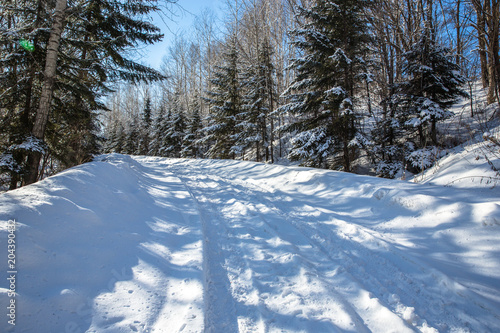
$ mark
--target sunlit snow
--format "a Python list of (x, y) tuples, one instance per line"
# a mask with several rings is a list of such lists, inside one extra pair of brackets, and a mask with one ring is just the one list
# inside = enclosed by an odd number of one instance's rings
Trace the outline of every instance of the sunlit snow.
[[(99, 157), (96, 161), (76, 167), (32, 185), (0, 195), (0, 263), (0, 270), (5, 277), (7, 270), (7, 220), (17, 220), (17, 302), (15, 327), (7, 323), (8, 287), (6, 279), (0, 281), (0, 332), (379, 332), (500, 332), (500, 193), (498, 187), (460, 188), (396, 181), (323, 170), (223, 160), (182, 160), (112, 154)], [(436, 174), (429, 182), (444, 182)], [(449, 174), (454, 169), (442, 166)]]

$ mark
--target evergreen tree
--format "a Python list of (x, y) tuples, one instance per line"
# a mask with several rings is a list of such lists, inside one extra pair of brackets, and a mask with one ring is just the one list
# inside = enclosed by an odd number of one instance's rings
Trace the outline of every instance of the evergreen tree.
[(161, 107), (158, 111), (154, 121), (152, 137), (149, 146), (149, 151), (150, 155), (155, 156), (161, 156), (161, 151), (163, 140), (163, 136), (164, 132), (162, 132), (165, 119), (165, 108)]
[[(316, 1), (310, 9), (300, 8), (300, 14), (305, 24), (292, 32), (296, 38), (294, 43), (304, 56), (294, 60), (290, 67), (296, 71), (296, 78), (284, 94), (289, 102), (280, 109), (295, 116), (295, 121), (281, 129), (296, 134), (292, 141), (293, 146), (289, 155), (291, 160), (302, 160), (304, 164), (309, 166), (334, 167), (343, 166), (344, 171), (351, 171), (351, 154), (349, 144), (356, 134), (356, 128), (353, 102), (357, 81), (357, 74), (361, 72), (364, 63), (361, 59), (367, 51), (366, 47), (368, 40), (366, 24), (361, 14), (365, 1), (343, 0), (334, 1)], [(339, 161), (330, 164), (328, 160), (337, 155), (341, 157)]]
[(173, 117), (171, 108), (169, 107), (164, 117), (162, 117), (162, 121), (160, 126), (160, 130), (158, 133), (158, 138), (160, 143), (159, 148), (159, 156), (166, 157), (170, 157), (170, 151), (173, 144), (172, 139), (167, 133), (169, 132), (172, 126), (171, 124)]
[(113, 118), (106, 128), (106, 138), (103, 150), (104, 153), (121, 153), (121, 148), (119, 145), (120, 136), (122, 135), (123, 130), (122, 126), (120, 122), (117, 118)]
[(397, 85), (396, 90), (395, 104), (400, 108), (400, 120), (410, 129), (414, 128), (418, 130), (419, 143), (420, 149), (430, 144), (438, 145), (436, 123), (450, 117), (452, 113), (448, 110), (451, 105), (457, 102), (459, 97), (469, 97), (462, 87), (466, 79), (458, 73), (460, 69), (454, 62), (450, 50), (437, 44), (428, 31), (424, 31), (418, 42), (414, 44), (411, 50), (404, 55), (406, 60), (404, 68), (408, 80)]
[(215, 67), (217, 68), (211, 83), (214, 89), (208, 93), (208, 98), (206, 98), (210, 105), (210, 113), (206, 120), (208, 124), (204, 129), (205, 136), (203, 142), (208, 143), (210, 147), (206, 153), (209, 158), (234, 159), (239, 151), (236, 138), (238, 133), (236, 127), (237, 115), (241, 113), (241, 94), (238, 61), (238, 53), (236, 40), (236, 36), (232, 36), (229, 43), (227, 52), (223, 53), (223, 65)]
[(46, 151), (46, 145), (42, 144), (34, 145), (31, 136), (32, 119), (40, 91), (38, 82), (39, 74), (42, 70), (41, 65), (45, 60), (45, 54), (40, 46), (47, 42), (48, 36), (46, 29), (40, 29), (49, 19), (50, 10), (47, 10), (45, 2), (39, 1), (12, 1), (6, 0), (0, 7), (0, 123), (2, 130), (0, 136), (0, 173), (8, 173), (10, 177), (10, 189), (15, 189), (27, 173), (26, 156), (35, 150)]
[[(150, 44), (159, 41), (162, 36), (159, 29), (144, 19), (151, 13), (159, 10), (156, 0), (145, 2), (87, 1), (70, 2), (68, 10), (58, 11), (64, 15), (54, 15), (54, 5), (63, 1), (8, 1), (0, 7), (0, 63), (1, 69), (0, 108), (8, 107), (10, 111), (6, 114), (2, 111), (2, 122), (8, 123), (11, 135), (0, 143), (1, 152), (10, 155), (16, 163), (18, 172), (11, 174), (14, 188), (21, 177), (24, 182), (32, 182), (38, 178), (41, 146), (46, 156), (57, 159), (60, 166), (68, 167), (86, 160), (99, 149), (97, 112), (106, 108), (100, 101), (101, 97), (110, 91), (109, 83), (117, 80), (138, 81), (154, 81), (164, 78), (160, 73), (127, 58), (128, 51), (142, 43)], [(57, 60), (57, 70), (49, 78), (43, 65), (47, 63), (46, 55), (50, 53), (51, 69)], [(50, 36), (57, 25), (58, 47), (48, 47)], [(55, 83), (46, 86), (45, 98), (41, 98), (44, 79)], [(42, 140), (39, 145), (33, 145), (32, 135)], [(39, 101), (44, 101), (44, 107), (40, 108)], [(56, 17), (59, 23), (53, 24)]]
[(198, 100), (198, 95), (195, 95), (195, 97), (191, 103), (190, 107), (191, 111), (191, 114), (188, 120), (187, 130), (187, 134), (184, 138), (184, 147), (181, 153), (181, 157), (190, 158), (196, 158), (201, 156), (201, 151), (199, 147), (199, 143), (202, 127), (202, 123), (200, 113), (200, 108)]
[(262, 133), (259, 126), (262, 119), (264, 105), (263, 104), (262, 91), (258, 85), (257, 68), (251, 64), (243, 75), (242, 84), (245, 89), (245, 95), (241, 97), (243, 103), (240, 112), (236, 117), (237, 121), (235, 126), (239, 132), (235, 135), (236, 143), (240, 148), (241, 151), (245, 151), (248, 149), (255, 149), (255, 157), (257, 161), (260, 161), (262, 150)]
[(126, 148), (127, 134), (124, 124), (120, 123), (118, 129), (118, 139), (116, 148), (116, 152), (119, 153), (125, 153)]
[(382, 115), (382, 118), (377, 121), (374, 128), (371, 132), (373, 143), (372, 145), (367, 145), (366, 149), (371, 151), (371, 155), (375, 161), (371, 161), (376, 164), (376, 171), (377, 175), (386, 178), (394, 178), (398, 172), (402, 171), (404, 166), (405, 144), (405, 135), (404, 127), (397, 117), (396, 108), (391, 101), (391, 97), (381, 102), (386, 110)]
[(142, 125), (140, 131), (141, 132), (140, 139), (140, 155), (149, 155), (149, 149), (151, 138), (151, 133), (152, 114), (151, 99), (148, 95), (145, 101), (145, 104), (142, 117)]
[[(82, 108), (76, 108), (70, 112), (65, 112), (56, 106), (53, 111), (53, 117), (51, 117), (51, 126), (47, 127), (45, 140), (50, 148), (51, 157), (58, 161), (65, 168), (81, 164), (92, 160), (93, 156), (99, 154), (101, 150), (101, 146), (105, 139), (98, 135), (99, 131), (98, 113)], [(55, 121), (54, 117), (58, 117), (62, 120)], [(71, 106), (69, 102), (64, 105)]]
[(137, 117), (133, 116), (131, 120), (129, 121), (127, 130), (126, 131), (126, 139), (124, 149), (124, 153), (131, 155), (135, 155), (139, 153), (140, 149), (140, 142), (139, 137), (140, 131), (139, 122)]
[(186, 120), (184, 112), (180, 103), (179, 93), (177, 92), (174, 96), (172, 103), (173, 110), (172, 113), (171, 120), (168, 125), (168, 128), (165, 134), (165, 137), (167, 144), (165, 147), (165, 152), (168, 157), (178, 158), (181, 157), (181, 152), (184, 148), (184, 138), (186, 135)]
[(242, 83), (246, 92), (243, 98), (242, 112), (238, 118), (240, 122), (236, 125), (241, 131), (241, 135), (239, 139), (240, 145), (246, 148), (255, 147), (256, 160), (261, 161), (263, 155), (266, 162), (270, 159), (271, 142), (272, 140), (271, 112), (275, 87), (273, 77), (274, 67), (271, 62), (271, 53), (269, 43), (266, 38), (259, 46), (258, 56), (254, 64), (249, 65)]

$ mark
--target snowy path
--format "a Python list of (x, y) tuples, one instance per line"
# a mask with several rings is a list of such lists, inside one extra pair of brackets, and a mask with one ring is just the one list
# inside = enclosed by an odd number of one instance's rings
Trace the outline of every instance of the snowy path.
[[(205, 233), (205, 255), (206, 279), (209, 285), (206, 294), (205, 324), (207, 332), (216, 332), (293, 331), (325, 332), (342, 330), (362, 332), (371, 330), (383, 331), (387, 328), (386, 324), (389, 320), (395, 332), (409, 331), (407, 325), (397, 316), (371, 301), (366, 293), (352, 295), (348, 292), (338, 290), (340, 265), (337, 258), (332, 258), (319, 241), (307, 235), (308, 231), (297, 229), (294, 225), (293, 218), (266, 199), (266, 193), (252, 190), (253, 186), (243, 183), (235, 184), (216, 176), (210, 176), (205, 172), (191, 169), (183, 175), (179, 175), (185, 168), (178, 168), (173, 172), (181, 178), (199, 204)], [(342, 289), (353, 289), (358, 293), (360, 288), (345, 280)]]
[[(38, 184), (0, 196), (0, 223), (16, 217), (19, 222), (19, 276), (17, 332), (315, 332), (495, 332), (500, 330), (500, 202), (496, 191), (459, 191), (447, 188), (423, 186), (327, 171), (230, 161), (178, 160), (109, 155), (102, 160), (72, 169)], [(7, 287), (0, 286), (0, 305), (8, 304)], [(0, 246), (4, 248), (5, 230), (3, 223), (0, 227)], [(0, 331), (13, 331), (5, 322), (0, 322)]]
[[(474, 322), (474, 326), (487, 331), (487, 327), (478, 318), (485, 308), (491, 308), (490, 315), (498, 317), (494, 307), (486, 300), (466, 305), (467, 312), (456, 311), (455, 304), (465, 305), (478, 297), (435, 268), (427, 265), (393, 245), (393, 241), (378, 232), (359, 225), (351, 215), (328, 209), (331, 198), (322, 200), (315, 196), (298, 193), (289, 194), (238, 179), (212, 174), (218, 169), (195, 167), (172, 163), (169, 169), (181, 179), (197, 202), (204, 226), (206, 244), (204, 261), (209, 274), (205, 277), (207, 281), (219, 281), (218, 286), (210, 286), (206, 292), (205, 324), (208, 331), (299, 331), (322, 332), (334, 331), (379, 332), (434, 331), (431, 325), (440, 330), (458, 329)], [(365, 215), (374, 215), (371, 208)], [(216, 276), (209, 275), (216, 270)], [(416, 303), (423, 299), (423, 304)]]

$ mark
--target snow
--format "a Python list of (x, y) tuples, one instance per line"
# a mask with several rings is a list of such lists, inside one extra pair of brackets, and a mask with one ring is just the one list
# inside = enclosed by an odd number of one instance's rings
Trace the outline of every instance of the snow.
[[(431, 157), (444, 157), (436, 161), (432, 167), (421, 174), (410, 179), (414, 182), (468, 189), (477, 189), (497, 187), (500, 182), (500, 135), (500, 123), (496, 114), (498, 110), (497, 104), (486, 106), (486, 91), (482, 89), (480, 82), (472, 84), (471, 94), (474, 98), (474, 117), (470, 117), (470, 100), (464, 98), (450, 109), (454, 116), (438, 125), (440, 131), (449, 139), (464, 142), (454, 148), (443, 150), (428, 155)], [(418, 162), (414, 165), (418, 166)]]
[(439, 149), (436, 147), (432, 146), (414, 151), (408, 156), (408, 160), (413, 166), (418, 168), (425, 169), (430, 167), (434, 165), (438, 159), (442, 157), (446, 154), (445, 151)]
[(488, 132), (483, 133), (484, 140), (479, 139), (482, 135), (478, 135), (476, 139), (463, 145), (450, 150), (445, 157), (440, 160), (422, 174), (415, 176), (412, 180), (415, 182), (469, 189), (476, 188), (490, 188), (497, 187), (500, 182), (500, 175), (495, 169), (500, 170), (500, 146), (491, 141), (500, 138), (500, 126), (494, 130), (494, 135)]
[(6, 275), (8, 220), (17, 220), (16, 241), (17, 274), (16, 287), (16, 327), (7, 323), (8, 286), (5, 277), (0, 282), (0, 307), (5, 313), (0, 320), (0, 332), (37, 332), (498, 332), (500, 328), (500, 204), (498, 188), (457, 188), (397, 181), (316, 169), (222, 160), (193, 160), (138, 157), (113, 154), (100, 156), (96, 161), (73, 168), (35, 184), (0, 195), (0, 248), (6, 257), (0, 261), (0, 271)]
[(1, 155), (0, 156), (0, 169), (12, 170), (16, 171), (20, 171), (20, 167), (19, 166), (14, 159), (11, 153), (5, 153)]
[(326, 91), (325, 90), (325, 95), (328, 96), (332, 95), (339, 96), (343, 96), (347, 95), (347, 94), (343, 88), (339, 86), (332, 88)]
[(9, 150), (23, 150), (37, 152), (44, 154), (46, 150), (46, 144), (41, 140), (33, 136), (29, 136), (23, 143), (9, 147)]

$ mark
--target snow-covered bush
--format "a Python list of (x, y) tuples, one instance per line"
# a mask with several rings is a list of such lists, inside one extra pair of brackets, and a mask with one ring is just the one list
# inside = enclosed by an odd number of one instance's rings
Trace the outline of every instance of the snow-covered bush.
[(403, 170), (403, 163), (399, 161), (393, 162), (389, 162), (383, 161), (379, 163), (378, 163), (376, 167), (376, 170), (377, 176), (385, 178), (389, 178), (391, 179), (395, 178), (397, 174)]
[(420, 149), (414, 151), (408, 156), (408, 160), (411, 165), (415, 168), (420, 170), (424, 170), (430, 167), (440, 158), (446, 155), (446, 152), (437, 148), (438, 147), (428, 147)]

